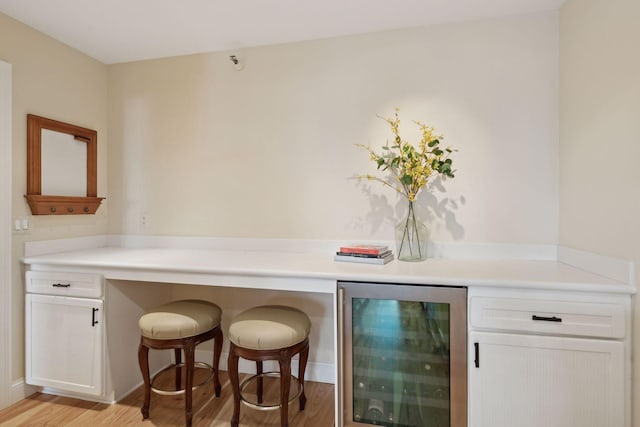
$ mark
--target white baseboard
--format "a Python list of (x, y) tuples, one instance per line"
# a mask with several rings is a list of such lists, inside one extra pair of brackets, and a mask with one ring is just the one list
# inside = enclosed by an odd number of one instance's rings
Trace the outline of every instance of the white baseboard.
[[(20, 401), (37, 392), (62, 396), (97, 402), (101, 403), (112, 404), (124, 398), (143, 384), (141, 381), (130, 390), (118, 394), (118, 398), (116, 399), (113, 391), (105, 396), (92, 396), (79, 394), (55, 389), (39, 387), (26, 384), (23, 378), (13, 382), (10, 392), (10, 404)], [(305, 380), (310, 381), (335, 384), (334, 365), (329, 363), (308, 362), (305, 374)], [(210, 364), (212, 363), (213, 353), (209, 350), (196, 350), (195, 360)], [(239, 365), (239, 373), (256, 373), (255, 363), (241, 359)], [(278, 371), (278, 364), (274, 361), (266, 361), (263, 366), (265, 372), (270, 371)], [(220, 370), (227, 371), (227, 365), (228, 353), (222, 353), (220, 361)], [(298, 369), (298, 359), (294, 358), (291, 365), (292, 373), (295, 377)], [(166, 366), (151, 374), (152, 376), (166, 367)]]
[[(316, 382), (328, 383), (335, 384), (334, 365), (328, 363), (308, 362), (305, 372), (305, 380)], [(203, 362), (211, 365), (213, 360), (213, 354), (212, 350), (202, 350), (196, 349), (195, 358), (196, 362)], [(255, 363), (246, 360), (240, 359), (239, 366), (239, 372), (252, 374), (256, 372)], [(141, 381), (129, 390), (117, 394), (116, 401), (120, 401), (144, 384)], [(219, 370), (223, 371), (228, 371), (228, 353), (221, 353)], [(278, 371), (278, 366), (276, 361), (268, 361), (263, 364), (264, 371)], [(297, 358), (293, 358), (291, 367), (293, 376), (297, 376), (298, 362)], [(165, 366), (152, 373), (151, 377), (165, 368)]]
[[(305, 373), (305, 381), (309, 381), (335, 384), (335, 372), (333, 363), (327, 363), (308, 361)], [(240, 359), (239, 364), (239, 372), (252, 374), (256, 372), (255, 366), (255, 362)], [(210, 364), (212, 363), (213, 353), (209, 350), (196, 350), (196, 361), (201, 361)], [(264, 372), (280, 370), (276, 361), (266, 361), (263, 365)], [(228, 367), (227, 363), (228, 353), (222, 353), (220, 361), (220, 370), (227, 371)], [(292, 374), (296, 377), (298, 368), (298, 360), (297, 357), (292, 360), (291, 366)]]
[(81, 394), (77, 394), (72, 392), (68, 392), (57, 389), (53, 389), (44, 387), (40, 391), (45, 394), (49, 394), (53, 395), (73, 398), (88, 401), (100, 403), (111, 404), (117, 403), (114, 397), (113, 392), (106, 396), (96, 396)]
[(41, 393), (74, 398), (102, 403), (112, 404), (116, 402), (113, 398), (113, 393), (107, 396), (94, 396), (70, 392), (66, 392), (62, 390), (36, 386), (26, 384), (23, 378), (12, 383), (11, 392), (11, 403), (15, 403), (26, 398), (35, 393), (39, 392)]
[(14, 381), (11, 386), (9, 395), (10, 401), (10, 405), (24, 399), (29, 396), (41, 390), (39, 387), (29, 385), (24, 382), (24, 378)]

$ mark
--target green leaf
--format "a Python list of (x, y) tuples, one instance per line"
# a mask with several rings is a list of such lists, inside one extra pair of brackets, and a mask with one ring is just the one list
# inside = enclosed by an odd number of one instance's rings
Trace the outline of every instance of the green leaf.
[(383, 158), (379, 157), (377, 160), (377, 161), (378, 168), (382, 167), (381, 166), (385, 164), (385, 160)]
[(452, 164), (452, 160), (450, 159), (446, 159), (445, 162), (446, 163), (450, 165)]
[(438, 145), (439, 144), (439, 140), (437, 139), (433, 139), (435, 140), (430, 141), (428, 144), (429, 147), (433, 147)]
[(443, 151), (439, 149), (435, 149), (433, 152), (433, 154), (437, 156), (441, 156), (443, 153)]
[(400, 182), (405, 185), (411, 185), (413, 181), (412, 177), (409, 175), (404, 175), (400, 178)]

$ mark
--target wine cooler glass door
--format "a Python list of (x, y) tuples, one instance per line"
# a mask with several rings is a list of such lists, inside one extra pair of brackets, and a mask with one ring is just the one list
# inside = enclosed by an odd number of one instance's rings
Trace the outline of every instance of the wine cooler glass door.
[(466, 288), (340, 283), (345, 290), (344, 309), (345, 379), (344, 426), (374, 425), (405, 427), (451, 427), (466, 426)]

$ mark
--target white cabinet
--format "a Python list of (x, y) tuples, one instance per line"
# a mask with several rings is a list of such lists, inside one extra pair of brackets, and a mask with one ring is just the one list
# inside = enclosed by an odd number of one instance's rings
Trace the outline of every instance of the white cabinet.
[(506, 296), (471, 295), (469, 301), (469, 427), (618, 427), (629, 425), (626, 406), (629, 402), (625, 371), (628, 365), (625, 336), (628, 319), (628, 306), (624, 300), (601, 298), (601, 303), (584, 300), (574, 301), (575, 295), (528, 292), (525, 299), (516, 293)]
[[(571, 427), (618, 427), (624, 425), (624, 354), (622, 342), (590, 339), (566, 338), (543, 336), (472, 332), (469, 336), (471, 344), (470, 399), (470, 427)], [(479, 351), (477, 359), (475, 352), (476, 344)]]
[[(26, 383), (71, 392), (98, 396), (104, 393), (105, 361), (105, 336), (104, 303), (102, 297), (102, 284), (99, 276), (70, 274), (60, 277), (41, 272), (27, 272), (26, 318)], [(100, 298), (82, 298), (71, 296), (75, 294), (88, 295), (100, 295)]]

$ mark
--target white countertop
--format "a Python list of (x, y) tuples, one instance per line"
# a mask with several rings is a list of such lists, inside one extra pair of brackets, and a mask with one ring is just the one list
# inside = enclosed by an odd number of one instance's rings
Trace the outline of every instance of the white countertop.
[[(333, 260), (333, 254), (226, 250), (150, 248), (141, 249), (102, 247), (100, 248), (24, 257), (23, 262), (35, 269), (62, 269), (99, 272), (109, 279), (135, 280), (201, 284), (206, 285), (221, 284), (230, 286), (253, 287), (259, 282), (262, 288), (334, 293), (336, 280), (415, 284), (520, 288), (626, 294), (635, 294), (635, 288), (629, 284), (594, 274), (557, 261), (431, 259), (421, 262), (402, 262), (395, 260), (385, 265), (377, 265), (337, 262)], [(284, 281), (281, 287), (277, 281)]]

